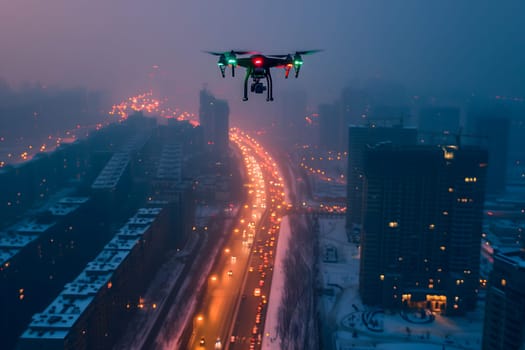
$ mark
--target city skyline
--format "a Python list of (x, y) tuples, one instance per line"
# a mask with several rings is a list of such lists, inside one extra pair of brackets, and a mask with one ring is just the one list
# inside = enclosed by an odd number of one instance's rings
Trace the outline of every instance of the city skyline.
[(168, 349), (291, 350), (398, 349), (411, 343), (417, 349), (502, 350), (525, 347), (525, 296), (522, 290), (525, 259), (525, 56), (522, 0), (488, 3), (442, 1), (334, 0), (323, 3), (311, 0), (249, 2), (240, 0), (175, 2), (130, 0), (78, 2), (25, 0), (3, 4), (0, 16), (0, 250), (0, 347), (9, 350), (56, 349)]
[(275, 109), (264, 104), (261, 98), (242, 105), (240, 95), (241, 77), (222, 79), (214, 59), (205, 54), (202, 50), (251, 50), (279, 54), (308, 49), (325, 49), (322, 53), (309, 57), (302, 70), (302, 78), (284, 80), (284, 72), (275, 71), (276, 99), (286, 90), (304, 89), (314, 105), (333, 102), (333, 98), (347, 84), (358, 86), (370, 79), (399, 82), (409, 90), (433, 93), (453, 90), (480, 94), (523, 97), (525, 93), (523, 82), (525, 51), (520, 43), (522, 28), (519, 14), (525, 11), (523, 1), (511, 0), (497, 4), (460, 3), (450, 0), (426, 3), (410, 0), (401, 4), (378, 0), (367, 2), (338, 0), (326, 5), (310, 1), (292, 1), (284, 9), (278, 1), (248, 3), (238, 0), (219, 2), (175, 3), (160, 1), (155, 3), (114, 1), (110, 3), (97, 1), (82, 4), (56, 0), (43, 4), (34, 0), (4, 3), (0, 28), (0, 43), (3, 48), (3, 61), (0, 67), (0, 77), (17, 86), (25, 82), (39, 82), (47, 86), (80, 87), (108, 92), (115, 101), (153, 87), (171, 99), (182, 109), (196, 111), (198, 104), (194, 97), (205, 84), (219, 97), (230, 101), (233, 121), (257, 107)]

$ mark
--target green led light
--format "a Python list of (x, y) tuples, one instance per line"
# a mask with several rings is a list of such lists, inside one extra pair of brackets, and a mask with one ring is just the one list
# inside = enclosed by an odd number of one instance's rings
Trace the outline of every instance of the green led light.
[(294, 63), (296, 65), (302, 65), (303, 63), (303, 61), (297, 60), (295, 60)]
[(218, 66), (224, 66), (224, 63), (220, 62), (218, 62)]
[(232, 64), (233, 65), (237, 64), (237, 63), (236, 59), (228, 59), (228, 64)]

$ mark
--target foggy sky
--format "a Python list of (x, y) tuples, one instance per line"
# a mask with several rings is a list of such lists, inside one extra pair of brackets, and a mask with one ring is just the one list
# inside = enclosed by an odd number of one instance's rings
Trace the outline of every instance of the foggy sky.
[[(464, 0), (325, 0), (147, 0), (0, 0), (0, 77), (13, 84), (29, 81), (64, 87), (75, 86), (106, 90), (116, 98), (125, 97), (153, 86), (162, 88), (178, 106), (198, 112), (198, 90), (206, 84), (214, 94), (229, 101), (234, 113), (242, 97), (242, 74), (222, 80), (216, 64), (217, 58), (204, 54), (201, 50), (252, 50), (277, 54), (309, 49), (325, 49), (320, 53), (306, 57), (299, 79), (284, 80), (284, 71), (274, 71), (274, 95), (277, 100), (282, 90), (304, 90), (313, 105), (322, 102), (333, 102), (347, 82), (372, 78), (397, 81), (412, 89), (456, 89), (504, 95), (525, 96), (525, 0), (484, 1)], [(263, 105), (264, 96), (250, 95), (249, 106), (243, 105), (243, 110)], [(160, 67), (152, 78), (153, 64)]]

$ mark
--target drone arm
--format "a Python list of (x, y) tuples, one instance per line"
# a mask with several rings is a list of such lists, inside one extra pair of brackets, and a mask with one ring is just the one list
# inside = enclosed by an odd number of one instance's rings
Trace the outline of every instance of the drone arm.
[(289, 75), (291, 67), (293, 66), (289, 65), (286, 65), (285, 68), (285, 78), (287, 79)]
[(232, 73), (232, 77), (236, 76), (235, 75), (235, 65), (232, 65), (231, 69)]

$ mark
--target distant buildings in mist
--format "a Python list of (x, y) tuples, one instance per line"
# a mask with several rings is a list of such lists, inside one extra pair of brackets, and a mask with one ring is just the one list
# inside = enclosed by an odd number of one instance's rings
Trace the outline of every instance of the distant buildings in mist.
[(1, 147), (7, 147), (23, 140), (35, 140), (40, 139), (45, 140), (50, 135), (55, 135), (64, 131), (74, 129), (78, 125), (92, 125), (104, 121), (107, 117), (107, 112), (103, 110), (111, 105), (108, 100), (108, 96), (98, 91), (89, 91), (83, 88), (69, 89), (60, 89), (37, 84), (33, 85), (27, 84), (18, 89), (14, 89), (0, 81), (0, 136), (3, 140)]
[(204, 140), (207, 145), (206, 147), (214, 153), (227, 155), (229, 148), (229, 106), (227, 101), (215, 98), (208, 90), (204, 89), (200, 91), (199, 106), (199, 120), (203, 133)]
[(478, 145), (489, 150), (489, 161), (487, 185), (487, 195), (496, 196), (505, 192), (505, 186), (511, 176), (516, 176), (525, 163), (525, 139), (521, 136), (525, 131), (525, 101), (518, 99), (505, 99), (501, 97), (483, 98), (471, 95), (447, 97), (409, 96), (403, 88), (392, 85), (380, 85), (367, 88), (350, 87), (344, 88), (335, 102), (319, 105), (316, 121), (318, 128), (316, 140), (320, 148), (339, 151), (347, 150), (348, 142), (348, 125), (373, 127), (388, 126), (405, 126), (417, 128), (418, 144), (451, 144)]

